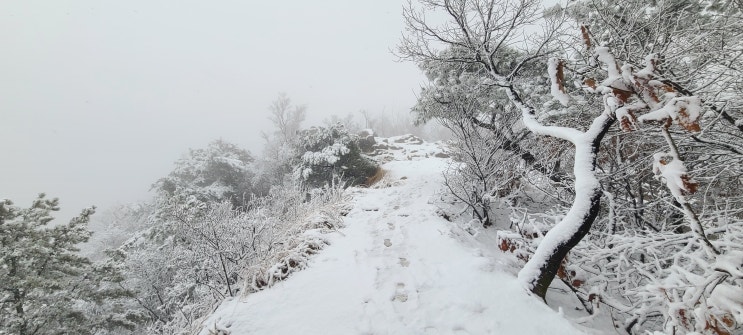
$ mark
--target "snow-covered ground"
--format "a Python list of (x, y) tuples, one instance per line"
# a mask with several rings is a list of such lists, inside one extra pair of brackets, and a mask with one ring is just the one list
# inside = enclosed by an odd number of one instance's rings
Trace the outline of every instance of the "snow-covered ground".
[(395, 158), (383, 166), (387, 173), (386, 177), (373, 188), (353, 189), (355, 206), (345, 219), (345, 227), (330, 237), (331, 244), (314, 257), (310, 266), (269, 289), (225, 302), (204, 323), (203, 335), (222, 329), (222, 334), (470, 334), (582, 334), (581, 330), (535, 297), (529, 296), (514, 276), (512, 256), (482, 247), (481, 243), (455, 225), (436, 215), (435, 202), (439, 200), (442, 184), (442, 171), (447, 167), (447, 159), (433, 156), (442, 150), (434, 144), (409, 144), (396, 144), (400, 149), (390, 150)]

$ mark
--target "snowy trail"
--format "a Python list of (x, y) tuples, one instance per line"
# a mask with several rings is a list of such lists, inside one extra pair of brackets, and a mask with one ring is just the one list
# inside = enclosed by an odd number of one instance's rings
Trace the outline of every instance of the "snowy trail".
[(443, 159), (424, 156), (420, 149), (436, 147), (425, 144), (415, 147), (419, 153), (410, 160), (397, 160), (383, 165), (393, 186), (376, 189), (358, 189), (354, 191), (355, 206), (345, 219), (346, 228), (331, 238), (331, 244), (314, 257), (309, 268), (301, 271), (270, 289), (224, 303), (205, 323), (204, 335), (216, 325), (229, 330), (231, 334), (561, 334), (577, 334), (582, 333), (565, 319), (533, 297), (529, 297), (519, 285), (514, 275), (505, 271), (507, 262), (503, 256), (485, 254), (468, 235), (436, 215), (436, 208), (431, 202), (441, 184), (441, 174), (447, 163)]

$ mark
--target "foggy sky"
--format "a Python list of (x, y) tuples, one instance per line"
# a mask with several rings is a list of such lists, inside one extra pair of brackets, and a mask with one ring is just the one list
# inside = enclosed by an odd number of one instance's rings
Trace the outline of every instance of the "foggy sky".
[(59, 218), (66, 220), (85, 206), (96, 205), (102, 208), (145, 198), (150, 185), (171, 170), (173, 162), (190, 147), (203, 147), (212, 139), (220, 138), (241, 145), (257, 155), (263, 145), (259, 133), (270, 129), (266, 107), (282, 92), (286, 92), (294, 102), (308, 105), (309, 120), (316, 123), (331, 114), (346, 115), (360, 110), (406, 112), (413, 105), (422, 77), (414, 64), (395, 62), (391, 52), (402, 33), (402, 1), (294, 0), (290, 1), (34, 0), (5, 0), (0, 2), (0, 109), (0, 198), (9, 198), (25, 208), (39, 191), (61, 199), (62, 212)]

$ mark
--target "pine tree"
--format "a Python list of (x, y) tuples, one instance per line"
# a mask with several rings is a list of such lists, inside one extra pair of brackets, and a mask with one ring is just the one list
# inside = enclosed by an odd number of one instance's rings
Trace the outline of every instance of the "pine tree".
[(101, 306), (105, 302), (107, 306), (113, 306), (118, 298), (126, 297), (129, 293), (125, 290), (114, 288), (117, 274), (112, 268), (96, 268), (89, 259), (78, 255), (77, 245), (88, 240), (91, 234), (86, 225), (94, 211), (94, 207), (85, 209), (67, 224), (49, 225), (53, 218), (50, 213), (58, 210), (59, 199), (47, 199), (43, 193), (29, 207), (24, 209), (14, 206), (11, 200), (0, 200), (0, 328), (12, 334), (91, 334), (102, 328), (133, 327), (134, 314), (125, 316), (120, 313), (104, 312), (100, 318), (89, 313), (92, 307)]
[(334, 178), (341, 177), (351, 185), (357, 185), (362, 184), (378, 170), (374, 162), (362, 155), (361, 150), (358, 145), (359, 140), (357, 136), (350, 134), (342, 124), (339, 123), (328, 127), (314, 127), (300, 132), (297, 152), (300, 156), (298, 165), (295, 169), (295, 178), (303, 182), (310, 187), (322, 187), (333, 183)]
[(253, 156), (247, 151), (231, 143), (221, 140), (214, 140), (204, 149), (190, 149), (189, 153), (175, 163), (176, 167), (167, 177), (161, 179), (153, 186), (164, 199), (183, 202), (192, 197), (200, 202), (213, 202), (230, 201), (236, 209), (243, 206), (246, 200), (254, 193), (251, 180), (253, 176), (252, 169)]

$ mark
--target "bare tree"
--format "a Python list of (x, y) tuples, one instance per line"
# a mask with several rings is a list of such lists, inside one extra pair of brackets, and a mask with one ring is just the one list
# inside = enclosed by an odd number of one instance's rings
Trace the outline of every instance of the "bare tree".
[(290, 98), (284, 93), (280, 93), (278, 97), (269, 107), (270, 114), (269, 118), (276, 128), (277, 133), (283, 142), (288, 143), (296, 134), (300, 129), (301, 123), (305, 120), (306, 114), (306, 106), (302, 105), (298, 106), (292, 106)]
[(265, 143), (263, 154), (256, 164), (257, 170), (255, 184), (259, 194), (267, 194), (272, 187), (289, 181), (293, 168), (295, 153), (296, 140), (306, 115), (306, 107), (302, 105), (293, 105), (289, 97), (282, 92), (269, 107), (269, 118), (274, 126), (273, 132), (269, 133), (265, 132), (261, 133)]
[(520, 162), (518, 156), (504, 154), (502, 147), (502, 137), (495, 136), (492, 132), (474, 125), (464, 118), (458, 121), (452, 120), (441, 120), (442, 124), (451, 130), (455, 138), (451, 146), (452, 154), (455, 162), (445, 175), (445, 185), (453, 196), (467, 206), (472, 212), (473, 216), (485, 227), (491, 226), (495, 223), (492, 211), (492, 203), (498, 198), (506, 197), (520, 187), (521, 173), (518, 168)]

